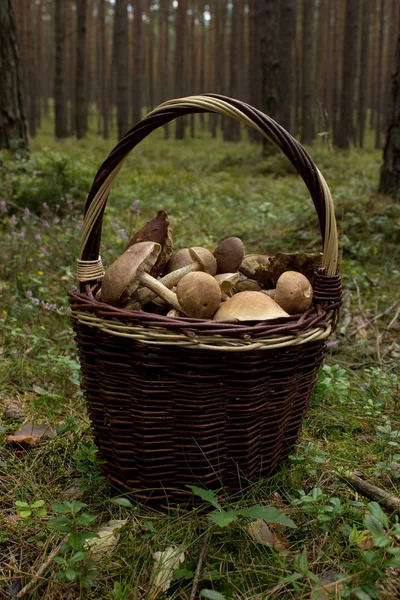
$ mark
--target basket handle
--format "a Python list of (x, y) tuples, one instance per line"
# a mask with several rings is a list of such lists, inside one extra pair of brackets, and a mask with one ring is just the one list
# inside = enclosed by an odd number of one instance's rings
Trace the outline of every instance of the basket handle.
[(103, 216), (111, 186), (130, 151), (142, 140), (154, 130), (179, 117), (190, 114), (209, 112), (232, 117), (254, 128), (284, 153), (303, 179), (311, 195), (318, 217), (323, 245), (322, 267), (326, 276), (335, 276), (337, 272), (338, 250), (337, 229), (333, 201), (328, 187), (324, 178), (303, 146), (275, 121), (260, 111), (243, 102), (216, 94), (206, 94), (167, 101), (148, 114), (145, 118), (132, 127), (111, 152), (98, 170), (86, 201), (80, 250), (79, 251), (77, 272), (79, 281), (86, 282), (101, 278), (104, 273), (99, 253)]

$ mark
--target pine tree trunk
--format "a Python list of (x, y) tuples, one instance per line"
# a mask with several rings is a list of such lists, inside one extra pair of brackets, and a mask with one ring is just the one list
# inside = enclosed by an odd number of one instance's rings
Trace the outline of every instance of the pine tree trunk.
[(345, 6), (343, 2), (338, 3), (334, 0), (334, 46), (333, 51), (334, 55), (333, 74), (333, 85), (332, 110), (333, 140), (337, 138), (339, 126), (340, 104), (342, 76), (343, 41), (344, 21), (344, 14), (343, 9)]
[(116, 72), (116, 93), (117, 115), (117, 122), (118, 138), (120, 139), (124, 136), (128, 129), (129, 107), (128, 68), (128, 29), (127, 0), (116, 0), (115, 5), (115, 50)]
[[(242, 0), (232, 0), (231, 17), (230, 48), (229, 81), (228, 95), (233, 98), (238, 98), (239, 94), (240, 81), (241, 77), (241, 60), (240, 51), (242, 31), (241, 30), (241, 25), (243, 22)], [(224, 130), (224, 140), (231, 141), (239, 141), (241, 137), (240, 128), (240, 123), (234, 119), (230, 119), (225, 125)]]
[(151, 10), (152, 4), (152, 0), (148, 0), (148, 8), (147, 10), (149, 17), (148, 25), (147, 26), (148, 30), (147, 41), (148, 68), (147, 72), (148, 82), (148, 106), (150, 110), (155, 107), (154, 92), (154, 48), (155, 38), (154, 34), (155, 24), (155, 20), (154, 11)]
[(31, 0), (26, 0), (26, 40), (27, 48), (29, 48), (29, 59), (27, 64), (28, 88), (28, 94), (29, 108), (28, 115), (29, 133), (31, 137), (35, 137), (37, 124), (36, 120), (37, 114), (37, 83), (36, 79), (37, 73), (36, 56), (36, 40), (33, 33), (33, 20)]
[[(161, 101), (165, 101), (169, 99), (169, 67), (170, 69), (169, 60), (169, 18), (170, 0), (160, 0), (160, 27), (159, 31), (160, 41), (159, 40), (160, 48), (160, 68), (159, 68), (161, 83)], [(169, 123), (164, 126), (164, 133), (165, 139), (169, 139)]]
[(294, 71), (293, 56), (293, 52), (295, 37), (295, 19), (294, 4), (293, 0), (281, 0), (280, 11), (280, 42), (279, 46), (280, 62), (280, 95), (279, 122), (283, 127), (289, 131), (291, 130), (291, 109), (293, 102), (293, 75)]
[(354, 136), (354, 126), (353, 119), (355, 100), (355, 83), (357, 68), (357, 59), (358, 17), (358, 0), (346, 0), (346, 6), (345, 29), (344, 36), (343, 57), (342, 86), (339, 127), (335, 142), (338, 147), (344, 149), (349, 148), (350, 141)]
[[(249, 90), (250, 104), (257, 108), (261, 108), (261, 64), (260, 29), (261, 13), (257, 0), (249, 0), (249, 32), (248, 36), (249, 54)], [(249, 137), (252, 142), (260, 142), (260, 135), (254, 128), (249, 128)]]
[(303, 0), (303, 17), (302, 21), (303, 25), (302, 52), (302, 98), (301, 139), (303, 143), (308, 144), (312, 142), (314, 136), (313, 117), (313, 92), (314, 88), (313, 75), (313, 18), (314, 14), (313, 9), (313, 0)]
[(358, 96), (358, 139), (360, 147), (364, 147), (364, 141), (368, 100), (368, 88), (367, 84), (368, 80), (368, 57), (369, 43), (370, 21), (370, 0), (363, 0), (362, 13), (362, 27), (361, 36), (360, 59), (360, 70)]
[(389, 124), (384, 152), (384, 163), (381, 171), (379, 188), (382, 193), (395, 195), (400, 198), (400, 36), (397, 41), (396, 62), (396, 68), (392, 78), (392, 85), (390, 109), (388, 119)]
[(76, 67), (75, 90), (75, 102), (76, 106), (75, 119), (75, 129), (77, 138), (80, 139), (84, 137), (86, 132), (85, 111), (87, 99), (86, 98), (85, 71), (86, 50), (87, 18), (87, 0), (77, 0), (76, 7)]
[(65, 22), (65, 5), (64, 0), (55, 0), (55, 72), (54, 95), (55, 121), (55, 137), (59, 140), (68, 136), (68, 118), (67, 105), (66, 82), (65, 40), (66, 39)]
[(132, 120), (133, 124), (141, 120), (141, 115), (143, 92), (143, 11), (143, 0), (135, 0), (134, 5), (134, 19), (133, 23), (134, 33), (133, 46), (134, 44), (134, 71), (132, 97)]
[(382, 114), (381, 114), (383, 106), (383, 90), (384, 84), (382, 77), (384, 34), (384, 16), (385, 0), (379, 0), (379, 29), (377, 65), (377, 72), (378, 76), (377, 83), (376, 108), (375, 139), (375, 148), (379, 149), (381, 146), (381, 138)]
[[(260, 49), (261, 51), (261, 89), (262, 93), (261, 102), (261, 109), (271, 118), (276, 119), (279, 105), (279, 68), (277, 44), (278, 38), (278, 6), (274, 0), (264, 0), (263, 4), (264, 12), (261, 27)], [(263, 142), (263, 148), (264, 154), (272, 151), (273, 147), (264, 137)]]
[[(184, 96), (185, 90), (185, 34), (186, 0), (179, 0), (178, 6), (176, 10), (176, 19), (175, 66), (175, 84), (177, 97), (181, 97)], [(175, 139), (185, 139), (185, 121), (183, 117), (176, 119)]]
[(17, 42), (16, 27), (14, 10), (12, 0), (3, 0), (0, 4), (0, 71), (2, 74), (2, 85), (0, 97), (0, 148), (4, 148), (8, 149), (16, 143), (23, 149), (28, 150), (28, 145), (25, 118), (21, 90), (19, 56)]
[(84, 96), (85, 96), (83, 117), (84, 131), (84, 135), (86, 135), (88, 128), (88, 123), (90, 108), (93, 99), (94, 75), (94, 47), (93, 24), (93, 16), (94, 0), (87, 0), (87, 10), (86, 27), (87, 31), (85, 49), (85, 89)]
[(41, 127), (42, 100), (44, 95), (44, 72), (46, 68), (45, 63), (44, 45), (43, 22), (43, 0), (39, 0), (37, 5), (36, 20), (36, 53), (35, 58), (37, 66), (36, 81), (36, 90), (37, 98), (36, 111), (37, 127)]
[(106, 25), (106, 15), (105, 11), (106, 7), (106, 0), (99, 0), (98, 10), (99, 32), (99, 63), (100, 61), (99, 70), (99, 84), (101, 108), (102, 119), (103, 129), (102, 127), (103, 139), (109, 139), (109, 107), (108, 105), (109, 95), (107, 87), (107, 48)]

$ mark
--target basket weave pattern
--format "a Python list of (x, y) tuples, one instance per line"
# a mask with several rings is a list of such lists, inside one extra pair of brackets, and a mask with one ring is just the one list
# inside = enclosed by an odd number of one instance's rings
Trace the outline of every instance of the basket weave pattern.
[[(178, 501), (185, 495), (184, 487), (192, 483), (215, 489), (222, 485), (231, 490), (237, 490), (260, 477), (270, 475), (291, 451), (298, 437), (322, 360), (326, 340), (336, 324), (341, 297), (340, 279), (337, 273), (337, 234), (332, 200), (326, 183), (304, 148), (276, 123), (255, 109), (238, 101), (214, 95), (207, 95), (166, 102), (129, 131), (99, 169), (87, 201), (78, 266), (79, 289), (70, 293), (71, 306), (81, 361), (84, 389), (101, 458), (105, 460), (104, 472), (110, 482), (142, 499)], [(308, 187), (318, 214), (323, 243), (322, 269), (314, 275), (314, 305), (304, 315), (253, 324), (236, 324), (186, 318), (175, 319), (153, 314), (121, 309), (96, 301), (95, 294), (102, 271), (99, 255), (102, 219), (111, 184), (129, 151), (152, 130), (181, 115), (207, 111), (231, 116), (256, 128), (284, 152), (296, 167)]]

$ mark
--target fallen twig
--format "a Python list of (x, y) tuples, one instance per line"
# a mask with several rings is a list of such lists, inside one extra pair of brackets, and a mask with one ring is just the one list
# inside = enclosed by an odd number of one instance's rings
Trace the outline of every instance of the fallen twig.
[(390, 512), (400, 515), (400, 498), (397, 497), (389, 493), (375, 485), (364, 480), (349, 471), (341, 474), (342, 479), (351, 487), (368, 499), (379, 502), (382, 506)]
[(189, 600), (195, 600), (198, 585), (200, 577), (202, 565), (204, 558), (205, 552), (211, 536), (211, 529), (205, 535), (203, 546), (202, 546), (199, 557), (193, 582), (192, 588)]
[(12, 597), (15, 599), (20, 599), (24, 597), (28, 593), (48, 567), (56, 555), (59, 554), (62, 544), (67, 540), (68, 536), (66, 536), (53, 550), (48, 556), (45, 561), (33, 576), (31, 580), (15, 595)]

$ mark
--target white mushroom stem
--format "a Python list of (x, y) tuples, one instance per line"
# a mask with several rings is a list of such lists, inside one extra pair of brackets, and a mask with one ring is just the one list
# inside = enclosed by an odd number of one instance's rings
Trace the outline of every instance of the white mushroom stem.
[[(169, 289), (173, 287), (181, 280), (183, 276), (190, 272), (197, 271), (204, 271), (204, 265), (197, 261), (189, 265), (187, 265), (171, 272), (158, 280), (160, 284)], [(132, 300), (135, 305), (141, 306), (153, 300), (157, 295), (150, 286), (147, 286), (138, 290)]]
[(180, 305), (177, 298), (176, 294), (162, 284), (161, 281), (154, 278), (146, 273), (145, 273), (140, 276), (140, 283), (148, 288), (154, 292), (154, 297), (158, 296), (162, 298), (171, 306), (180, 312), (186, 314)]

